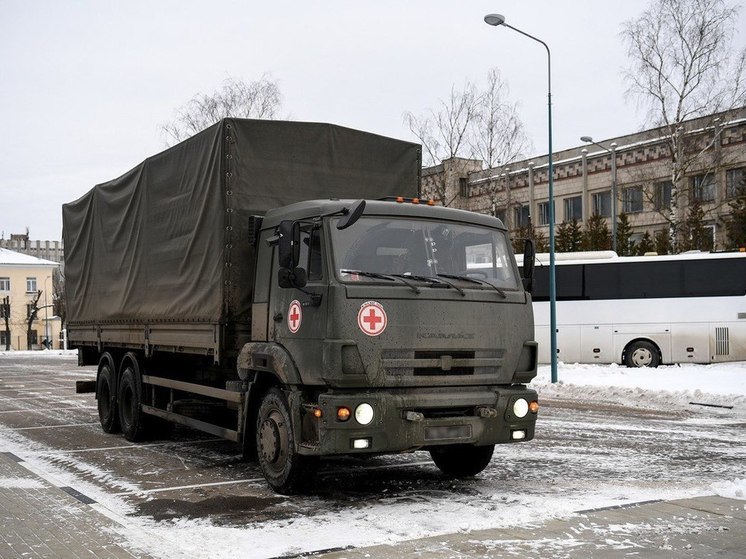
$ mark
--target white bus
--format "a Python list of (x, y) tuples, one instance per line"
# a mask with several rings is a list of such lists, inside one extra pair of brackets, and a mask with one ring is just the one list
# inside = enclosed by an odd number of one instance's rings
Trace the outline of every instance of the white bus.
[[(706, 363), (746, 360), (746, 252), (722, 253), (689, 253), (665, 256), (621, 257), (610, 251), (556, 254), (557, 338), (558, 360), (568, 363), (616, 363), (634, 367), (655, 367), (661, 364), (684, 363)], [(533, 286), (535, 337), (539, 344), (539, 362), (550, 362), (549, 254), (539, 254), (537, 258)]]

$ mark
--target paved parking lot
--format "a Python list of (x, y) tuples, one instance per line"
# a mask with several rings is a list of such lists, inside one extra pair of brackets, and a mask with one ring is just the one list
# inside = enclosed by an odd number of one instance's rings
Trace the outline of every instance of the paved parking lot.
[[(145, 557), (150, 556), (189, 557), (196, 540), (215, 547), (214, 556), (228, 556), (238, 545), (249, 558), (326, 551), (329, 557), (490, 557), (520, 555), (581, 557), (634, 556), (742, 557), (746, 531), (745, 502), (710, 496), (694, 500), (677, 497), (706, 492), (711, 480), (745, 476), (744, 423), (724, 415), (707, 416), (567, 401), (547, 401), (541, 411), (541, 433), (530, 443), (499, 448), (488, 470), (477, 479), (456, 481), (443, 478), (425, 453), (325, 461), (312, 495), (290, 498), (273, 494), (266, 486), (256, 465), (242, 462), (239, 446), (185, 429), (176, 429), (173, 438), (138, 444), (101, 432), (93, 394), (74, 394), (75, 380), (94, 378), (93, 368), (77, 368), (74, 357), (0, 357), (0, 488), (3, 531), (0, 557)], [(227, 529), (219, 537), (203, 527)], [(188, 522), (189, 530), (169, 533)]]

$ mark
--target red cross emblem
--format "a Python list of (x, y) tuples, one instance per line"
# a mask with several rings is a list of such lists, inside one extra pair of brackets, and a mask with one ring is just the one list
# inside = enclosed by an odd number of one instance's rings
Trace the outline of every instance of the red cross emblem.
[(294, 300), (289, 304), (288, 315), (288, 327), (291, 333), (296, 334), (300, 328), (302, 320), (302, 310), (300, 302), (298, 300)]
[(358, 315), (358, 325), (362, 332), (369, 336), (378, 336), (386, 329), (387, 323), (387, 316), (385, 311), (379, 303), (374, 301), (370, 301), (363, 304), (360, 309)]

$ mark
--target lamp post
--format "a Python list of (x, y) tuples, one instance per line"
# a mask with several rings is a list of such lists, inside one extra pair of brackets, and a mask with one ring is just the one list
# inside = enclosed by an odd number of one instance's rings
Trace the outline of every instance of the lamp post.
[(555, 224), (553, 166), (552, 135), (551, 73), (551, 53), (547, 43), (529, 34), (506, 23), (504, 15), (496, 14), (489, 14), (484, 17), (484, 21), (491, 26), (504, 26), (543, 45), (547, 53), (548, 127), (548, 195), (549, 230), (549, 250), (550, 254), (549, 275), (550, 319), (550, 343), (551, 383), (557, 383), (557, 341), (556, 310), (555, 261), (555, 233), (554, 228)]
[(617, 253), (617, 178), (616, 143), (611, 143), (611, 147), (610, 149), (596, 142), (589, 136), (581, 136), (580, 141), (593, 144), (611, 154), (611, 178), (612, 182), (611, 189), (611, 216), (612, 228), (611, 232), (612, 240), (612, 250)]

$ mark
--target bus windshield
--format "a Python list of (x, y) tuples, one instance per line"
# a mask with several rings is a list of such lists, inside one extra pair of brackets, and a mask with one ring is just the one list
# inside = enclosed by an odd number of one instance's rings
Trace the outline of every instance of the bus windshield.
[(362, 217), (350, 228), (340, 231), (331, 226), (335, 267), (338, 277), (344, 282), (385, 280), (387, 276), (400, 276), (416, 278), (448, 278), (453, 281), (461, 279), (474, 285), (510, 290), (518, 289), (519, 283), (506, 233), (499, 230), (475, 225), (436, 222), (427, 220)]

